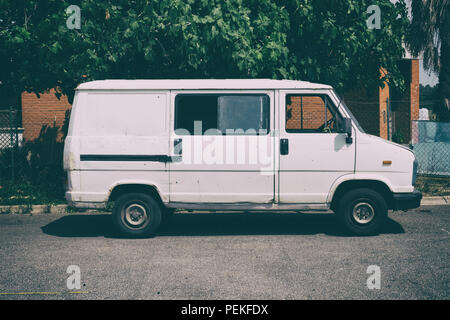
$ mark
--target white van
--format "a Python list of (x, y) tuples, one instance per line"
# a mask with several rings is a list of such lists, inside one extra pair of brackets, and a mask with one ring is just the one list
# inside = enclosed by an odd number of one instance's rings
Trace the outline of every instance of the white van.
[(240, 80), (108, 80), (83, 83), (76, 90), (64, 152), (64, 167), (68, 174), (68, 188), (66, 198), (70, 205), (80, 208), (105, 208), (109, 202), (113, 202), (113, 221), (119, 230), (131, 236), (153, 235), (164, 217), (175, 209), (218, 211), (222, 210), (253, 211), (334, 211), (347, 229), (358, 235), (375, 234), (387, 216), (388, 209), (403, 210), (419, 207), (422, 195), (414, 190), (417, 168), (417, 162), (412, 151), (402, 146), (365, 133), (331, 86), (299, 81), (256, 79)]

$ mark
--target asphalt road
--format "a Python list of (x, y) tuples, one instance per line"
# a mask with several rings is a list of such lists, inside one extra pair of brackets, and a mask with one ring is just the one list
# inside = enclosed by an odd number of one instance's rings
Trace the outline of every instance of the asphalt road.
[[(315, 299), (450, 299), (449, 267), (450, 229), (450, 206), (427, 206), (413, 211), (390, 213), (390, 219), (380, 235), (368, 237), (351, 237), (341, 232), (333, 214), (254, 214), (232, 213), (200, 214), (176, 214), (171, 223), (162, 228), (157, 237), (145, 239), (124, 239), (115, 234), (112, 228), (109, 215), (93, 214), (47, 215), (34, 216), (24, 215), (0, 215), (0, 299)], [(66, 271), (69, 265), (79, 266), (81, 289), (69, 289), (66, 282), (71, 275)], [(367, 280), (372, 274), (366, 272), (371, 265), (378, 265), (380, 273), (380, 289), (368, 289)]]

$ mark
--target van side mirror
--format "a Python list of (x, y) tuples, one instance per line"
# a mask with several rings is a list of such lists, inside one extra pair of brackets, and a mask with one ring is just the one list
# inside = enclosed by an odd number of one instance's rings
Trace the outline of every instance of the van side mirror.
[(346, 143), (349, 144), (351, 144), (353, 142), (352, 135), (352, 122), (351, 118), (345, 118), (345, 131), (347, 135), (346, 139)]

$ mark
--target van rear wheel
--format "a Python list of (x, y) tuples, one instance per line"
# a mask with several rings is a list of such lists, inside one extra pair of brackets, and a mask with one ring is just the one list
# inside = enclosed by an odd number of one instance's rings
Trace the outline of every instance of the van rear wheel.
[(360, 188), (350, 191), (341, 198), (337, 212), (340, 220), (345, 229), (356, 235), (372, 235), (377, 233), (387, 217), (387, 204), (383, 197), (377, 192), (371, 189)]
[(161, 225), (166, 225), (170, 224), (173, 218), (175, 209), (170, 208), (165, 208), (162, 213), (162, 218)]
[(144, 193), (129, 193), (121, 196), (115, 201), (112, 217), (113, 217), (113, 222), (117, 230), (122, 234), (133, 237), (150, 236), (155, 233), (161, 222), (161, 206), (156, 200), (149, 195)]

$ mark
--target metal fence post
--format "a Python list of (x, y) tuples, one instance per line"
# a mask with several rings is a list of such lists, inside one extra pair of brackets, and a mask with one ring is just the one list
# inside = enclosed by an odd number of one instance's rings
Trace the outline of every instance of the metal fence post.
[(10, 106), (9, 111), (9, 127), (10, 132), (11, 160), (11, 181), (14, 182), (15, 178), (15, 171), (14, 164), (15, 166), (14, 157), (14, 152), (15, 154), (14, 145), (14, 135), (13, 122), (14, 124), (13, 117), (13, 108), (14, 107)]

